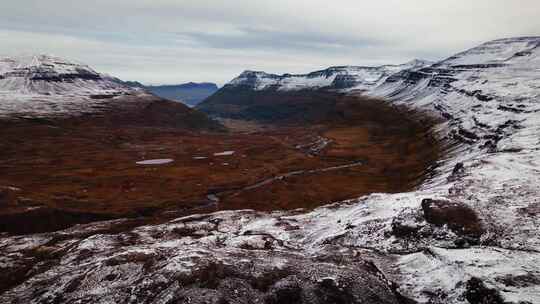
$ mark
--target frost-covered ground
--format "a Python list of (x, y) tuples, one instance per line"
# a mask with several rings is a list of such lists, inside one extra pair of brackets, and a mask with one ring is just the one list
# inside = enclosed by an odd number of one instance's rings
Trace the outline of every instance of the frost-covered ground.
[(114, 234), (109, 233), (112, 226), (121, 224), (123, 220), (79, 226), (59, 233), (0, 238), (0, 266), (2, 275), (23, 273), (18, 280), (12, 275), (13, 285), (0, 298), (3, 302), (26, 303), (91, 303), (221, 303), (284, 303), (285, 299), (298, 303), (406, 303), (403, 296), (421, 303), (540, 303), (540, 36), (493, 41), (425, 68), (398, 72), (368, 93), (445, 118), (433, 131), (439, 136), (459, 143), (440, 163), (435, 176), (414, 192), (394, 194), (374, 194), (349, 201), (336, 203), (305, 213), (299, 211), (263, 213), (248, 210), (222, 212), (177, 219), (165, 224), (140, 227), (130, 231)]

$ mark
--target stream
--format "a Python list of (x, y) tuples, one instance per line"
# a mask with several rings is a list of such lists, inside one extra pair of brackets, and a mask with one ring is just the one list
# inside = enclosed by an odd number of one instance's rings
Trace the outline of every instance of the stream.
[[(283, 180), (290, 177), (295, 176), (307, 174), (313, 174), (322, 172), (326, 172), (340, 170), (348, 168), (355, 167), (363, 165), (363, 161), (357, 161), (352, 163), (343, 165), (329, 167), (317, 169), (307, 170), (301, 170), (293, 171), (283, 174), (262, 180), (252, 185), (240, 189), (235, 193), (237, 194), (244, 191), (256, 189), (269, 184), (274, 183), (272, 182)], [(229, 190), (216, 193), (208, 194), (207, 199), (213, 204), (217, 205), (220, 201), (219, 196), (226, 193), (231, 192)]]

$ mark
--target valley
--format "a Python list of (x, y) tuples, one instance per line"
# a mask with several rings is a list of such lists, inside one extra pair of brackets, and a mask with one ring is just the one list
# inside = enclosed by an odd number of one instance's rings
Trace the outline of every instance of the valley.
[(540, 89), (540, 38), (527, 36), (492, 40), (433, 63), (419, 60), (400, 65), (334, 67), (305, 74), (273, 74), (246, 70), (193, 109), (114, 81), (84, 65), (48, 56), (0, 60), (0, 172), (0, 303), (305, 303), (416, 303), (523, 304), (540, 302), (540, 200)]
[[(0, 146), (0, 182), (3, 199), (0, 208), (0, 231), (19, 234), (53, 231), (77, 224), (117, 218), (138, 218), (138, 224), (163, 222), (175, 217), (221, 210), (252, 209), (263, 211), (302, 209), (307, 211), (326, 203), (348, 199), (374, 192), (398, 192), (413, 189), (425, 179), (441, 152), (441, 146), (430, 134), (430, 124), (418, 123), (415, 116), (376, 100), (347, 97), (335, 94), (332, 99), (348, 112), (349, 117), (327, 115), (310, 123), (290, 120), (286, 123), (236, 121), (227, 125), (227, 130), (196, 131), (171, 126), (136, 124), (137, 120), (103, 119), (111, 123), (101, 126), (79, 118), (61, 120), (27, 121), (10, 122), (3, 125), (4, 134)], [(257, 125), (256, 131), (246, 131), (241, 125)]]

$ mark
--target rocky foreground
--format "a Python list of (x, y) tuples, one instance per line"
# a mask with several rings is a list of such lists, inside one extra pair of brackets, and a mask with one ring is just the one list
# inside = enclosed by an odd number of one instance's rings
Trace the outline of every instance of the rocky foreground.
[(222, 212), (180, 218), (161, 225), (145, 226), (130, 230), (121, 229), (128, 219), (77, 226), (61, 232), (0, 238), (0, 301), (8, 303), (416, 303), (540, 303), (540, 297), (540, 151), (540, 37), (528, 37), (492, 41), (425, 68), (398, 72), (367, 92), (446, 120), (433, 129), (439, 137), (459, 142), (458, 146), (440, 161), (436, 175), (414, 192), (395, 194), (375, 194), (322, 207), (308, 213), (299, 211), (266, 213), (247, 210)]

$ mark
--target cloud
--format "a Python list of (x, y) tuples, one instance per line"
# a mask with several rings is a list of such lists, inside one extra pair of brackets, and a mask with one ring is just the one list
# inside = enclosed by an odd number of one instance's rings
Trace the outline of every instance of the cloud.
[(396, 0), (363, 1), (357, 0), (336, 0), (331, 2), (319, 0), (242, 0), (228, 1), (192, 0), (96, 0), (89, 2), (66, 0), (22, 0), (0, 2), (0, 35), (3, 54), (14, 55), (21, 53), (50, 53), (88, 63), (97, 69), (127, 79), (138, 80), (149, 83), (173, 83), (189, 81), (214, 81), (223, 84), (245, 69), (267, 70), (271, 72), (306, 72), (332, 65), (397, 63), (415, 58), (442, 59), (464, 49), (495, 38), (526, 35), (540, 35), (539, 1), (533, 0), (510, 1), (502, 0), (465, 0), (443, 1), (421, 0), (410, 1)]

